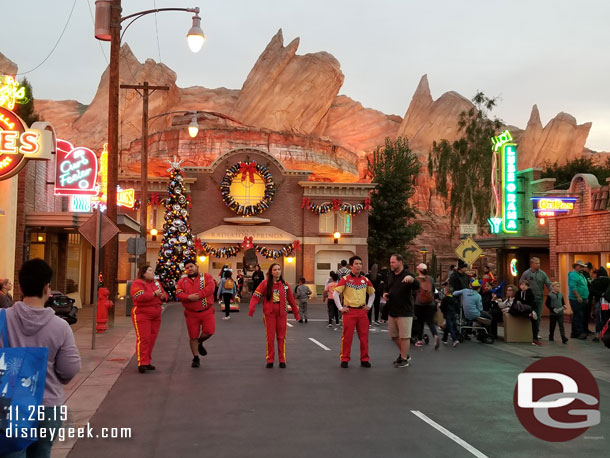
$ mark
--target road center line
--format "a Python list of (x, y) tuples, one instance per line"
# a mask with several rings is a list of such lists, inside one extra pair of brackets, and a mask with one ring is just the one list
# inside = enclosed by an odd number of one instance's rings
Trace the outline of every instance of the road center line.
[(287, 322), (287, 326), (292, 327), (294, 327), (292, 324)]
[(325, 350), (330, 351), (331, 349), (327, 347), (315, 339), (310, 337), (309, 340), (311, 341)]
[(415, 415), (446, 436), (464, 448), (478, 458), (488, 458), (487, 456), (454, 434), (449, 431), (445, 428), (431, 419), (421, 412), (412, 410), (411, 412)]

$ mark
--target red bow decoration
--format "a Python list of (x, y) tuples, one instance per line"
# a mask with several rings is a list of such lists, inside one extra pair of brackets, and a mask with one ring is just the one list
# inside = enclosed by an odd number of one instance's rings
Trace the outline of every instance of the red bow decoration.
[(371, 202), (370, 198), (366, 197), (364, 201), (364, 210), (370, 210), (371, 206)]
[(332, 204), (333, 210), (337, 211), (340, 210), (341, 204), (341, 199), (337, 198), (332, 200)]
[(159, 194), (157, 193), (151, 193), (150, 196), (150, 201), (151, 205), (158, 205), (159, 203)]
[(242, 183), (248, 176), (250, 182), (254, 184), (254, 175), (256, 171), (256, 165), (257, 165), (255, 161), (252, 162), (248, 164), (246, 163), (240, 163), (240, 173), (242, 174), (241, 179)]
[(186, 199), (188, 203), (189, 209), (192, 208), (191, 196), (189, 195), (185, 197), (187, 198)]
[(244, 240), (242, 243), (242, 248), (245, 249), (249, 249), (254, 247), (253, 242), (253, 238), (251, 235), (250, 237), (246, 236), (245, 235)]
[(294, 249), (296, 251), (298, 251), (300, 248), (300, 242), (299, 240), (295, 240), (293, 243)]
[(200, 239), (198, 238), (197, 237), (194, 241), (194, 244), (196, 251), (202, 251), (203, 249), (203, 245)]
[(308, 208), (311, 202), (310, 198), (307, 197), (303, 197), (302, 199), (301, 208)]

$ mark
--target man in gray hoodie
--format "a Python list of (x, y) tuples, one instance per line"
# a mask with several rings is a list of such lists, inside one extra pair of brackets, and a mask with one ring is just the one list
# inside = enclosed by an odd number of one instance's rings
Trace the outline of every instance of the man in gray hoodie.
[[(73, 333), (67, 322), (56, 316), (52, 308), (44, 308), (51, 289), (50, 284), (53, 272), (50, 266), (42, 259), (33, 259), (24, 263), (19, 273), (19, 282), (24, 299), (15, 303), (13, 307), (6, 310), (6, 314), (9, 343), (11, 347), (45, 347), (49, 349), (46, 379), (42, 403), (45, 413), (45, 419), (39, 422), (38, 429), (46, 428), (46, 435), (27, 448), (27, 457), (50, 457), (52, 441), (49, 437), (49, 428), (58, 428), (66, 418), (65, 409), (59, 409), (65, 400), (62, 384), (67, 384), (77, 374), (81, 367), (80, 355), (76, 346)], [(26, 457), (26, 450), (7, 456)]]

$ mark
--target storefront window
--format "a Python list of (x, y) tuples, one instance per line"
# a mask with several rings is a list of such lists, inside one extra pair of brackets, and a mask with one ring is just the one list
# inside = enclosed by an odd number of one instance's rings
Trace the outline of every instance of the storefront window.
[(343, 234), (350, 234), (352, 231), (352, 215), (342, 212), (336, 212), (337, 220), (337, 231)]
[(68, 294), (74, 292), (79, 291), (80, 273), (80, 250), (81, 252), (80, 234), (73, 233), (68, 235), (66, 275), (66, 289), (65, 293)]
[(327, 213), (319, 215), (319, 233), (325, 233), (330, 234), (334, 232), (334, 211), (330, 211)]

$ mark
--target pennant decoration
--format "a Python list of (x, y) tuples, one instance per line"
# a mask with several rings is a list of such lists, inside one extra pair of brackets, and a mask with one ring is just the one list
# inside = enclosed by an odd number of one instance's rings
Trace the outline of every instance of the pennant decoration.
[(242, 250), (253, 248), (264, 257), (268, 259), (277, 259), (284, 256), (289, 256), (300, 249), (300, 241), (296, 240), (286, 245), (279, 249), (270, 249), (265, 246), (253, 244), (253, 237), (246, 236), (241, 244), (239, 244), (217, 248), (211, 246), (207, 243), (202, 241), (198, 238), (194, 240), (194, 246), (196, 251), (200, 254), (211, 255), (217, 258), (228, 258), (235, 257)]

